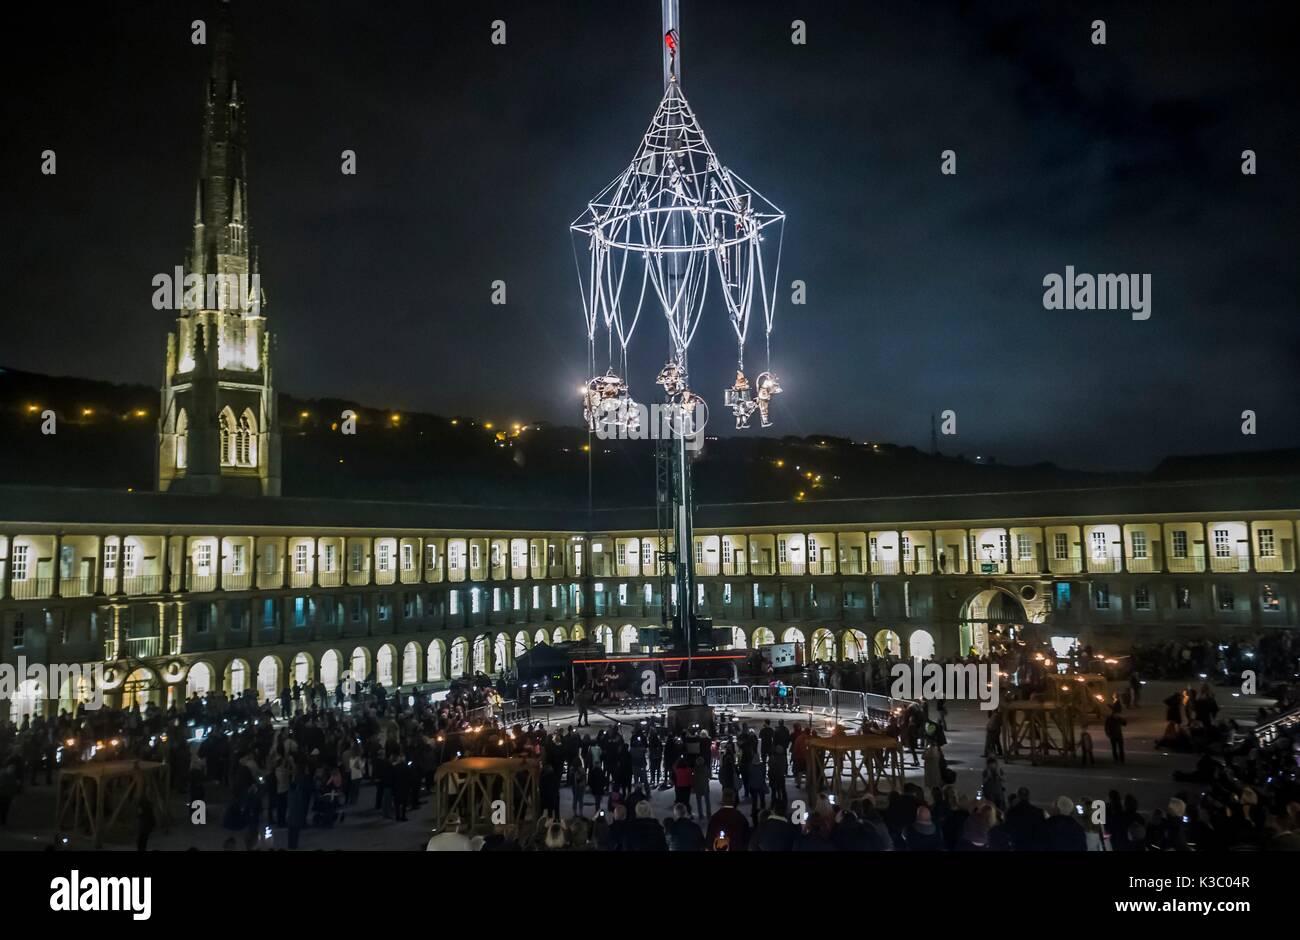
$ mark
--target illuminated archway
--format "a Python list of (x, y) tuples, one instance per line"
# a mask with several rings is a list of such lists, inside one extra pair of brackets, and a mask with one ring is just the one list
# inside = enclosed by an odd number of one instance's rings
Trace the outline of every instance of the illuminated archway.
[(571, 637), (574, 642), (581, 641), (585, 638), (585, 631), (580, 624), (575, 624), (571, 632)]
[(763, 627), (759, 627), (754, 630), (752, 638), (752, 644), (754, 648), (767, 645), (771, 645), (776, 642), (775, 635), (771, 629)]
[(834, 635), (829, 629), (819, 628), (813, 632), (811, 643), (811, 657), (813, 662), (833, 662), (836, 658), (836, 644)]
[(414, 685), (420, 683), (420, 671), (422, 652), (420, 645), (413, 641), (405, 645), (402, 656), (402, 685)]
[(869, 639), (862, 631), (854, 629), (845, 630), (842, 638), (844, 658), (853, 661), (862, 661), (869, 658)]
[(533, 638), (533, 644), (534, 646), (548, 643), (548, 632), (543, 628), (536, 631)]
[(510, 661), (509, 656), (510, 652), (511, 642), (509, 635), (505, 633), (498, 633), (495, 639), (493, 654), (493, 658), (498, 671), (502, 671), (508, 667)]
[(874, 652), (877, 657), (892, 657), (899, 658), (902, 654), (901, 640), (897, 633), (888, 629), (881, 629), (875, 634), (874, 643)]
[(357, 647), (353, 651), (349, 661), (350, 679), (357, 683), (364, 681), (370, 676), (370, 666), (371, 660), (370, 653), (365, 647)]
[(394, 685), (394, 668), (396, 656), (396, 648), (391, 644), (382, 644), (377, 652), (376, 661), (376, 682), (386, 689), (391, 689)]
[(486, 635), (480, 635), (475, 638), (473, 648), (473, 669), (475, 673), (486, 673), (492, 670), (489, 661), (489, 650), (490, 638)]
[(927, 630), (915, 630), (909, 637), (908, 643), (909, 649), (909, 656), (913, 659), (928, 660), (933, 658), (935, 653), (935, 645), (933, 637)]
[(1009, 591), (998, 588), (988, 588), (975, 594), (962, 606), (959, 627), (959, 651), (963, 656), (969, 654), (973, 648), (978, 655), (985, 655), (990, 651), (990, 635), (1000, 635), (1009, 640), (1016, 638), (1028, 623), (1028, 618), (1020, 599)]
[(526, 652), (530, 645), (530, 638), (527, 631), (519, 631), (514, 638), (514, 654), (516, 658)]
[(426, 663), (426, 677), (429, 682), (443, 681), (446, 677), (446, 649), (443, 641), (435, 639), (430, 642), (427, 650)]
[(606, 653), (614, 653), (614, 638), (612, 629), (608, 625), (601, 624), (596, 627), (593, 635), (595, 643), (604, 649)]
[(618, 647), (618, 651), (622, 653), (631, 653), (633, 650), (633, 646), (639, 642), (639, 637), (637, 629), (634, 625), (626, 624), (619, 630)]
[(208, 663), (200, 661), (191, 665), (187, 673), (185, 691), (186, 698), (196, 695), (202, 698), (208, 696), (212, 690), (214, 679), (213, 669)]
[(261, 702), (271, 702), (278, 699), (281, 689), (281, 666), (278, 657), (271, 655), (266, 655), (259, 664), (257, 675), (257, 694)]
[(743, 629), (739, 627), (733, 626), (729, 628), (731, 635), (730, 645), (732, 649), (747, 649), (746, 637)]
[(342, 656), (337, 650), (329, 649), (321, 656), (320, 671), (321, 682), (329, 693), (334, 693), (340, 681), (342, 668)]
[(467, 640), (463, 637), (458, 637), (452, 642), (450, 650), (450, 678), (455, 679), (463, 677), (466, 673), (469, 648)]
[(241, 658), (235, 658), (226, 667), (223, 677), (223, 685), (226, 695), (232, 699), (243, 696), (250, 686), (251, 672), (248, 662)]
[(299, 685), (305, 685), (313, 681), (315, 673), (315, 666), (314, 659), (311, 654), (305, 651), (301, 651), (295, 657), (291, 666), (291, 681)]
[(557, 626), (552, 633), (552, 643), (557, 645), (567, 641), (567, 632), (563, 626)]

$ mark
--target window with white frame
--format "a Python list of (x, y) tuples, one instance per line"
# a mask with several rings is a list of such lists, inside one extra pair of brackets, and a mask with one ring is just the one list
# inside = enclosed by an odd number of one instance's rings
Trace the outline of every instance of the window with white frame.
[(400, 549), (401, 567), (403, 571), (412, 571), (414, 568), (414, 546), (410, 544), (402, 544)]
[(513, 569), (519, 569), (522, 565), (522, 550), (520, 545), (516, 543), (511, 543), (511, 565)]
[(449, 614), (452, 616), (456, 616), (459, 614), (460, 592), (454, 590), (449, 593)]
[(232, 544), (231, 565), (231, 573), (237, 575), (245, 574), (247, 561), (247, 545), (240, 543)]
[(878, 540), (875, 536), (869, 538), (869, 559), (874, 565), (878, 560)]
[(1224, 529), (1215, 529), (1213, 532), (1214, 553), (1216, 557), (1223, 558), (1230, 557), (1231, 553), (1231, 544), (1228, 530)]
[(733, 559), (733, 552), (731, 540), (728, 538), (723, 538), (721, 545), (721, 554), (723, 564), (731, 564)]
[(294, 572), (298, 574), (303, 574), (307, 573), (309, 560), (308, 545), (304, 543), (299, 543), (295, 546), (294, 553)]
[(364, 568), (364, 548), (362, 544), (358, 542), (354, 542), (350, 548), (351, 557), (350, 568), (353, 573), (361, 573)]
[(1027, 561), (1033, 559), (1033, 543), (1031, 537), (1027, 534), (1020, 533), (1016, 535), (1017, 549), (1017, 556), (1020, 561)]
[(492, 543), (490, 556), (491, 560), (491, 565), (494, 569), (501, 565), (501, 548), (499, 543)]
[(704, 549), (702, 541), (696, 541), (695, 546), (695, 564), (703, 564), (703, 553)]
[(425, 564), (426, 570), (435, 570), (437, 566), (437, 546), (432, 544), (425, 545)]
[(104, 552), (104, 565), (105, 573), (111, 576), (115, 573), (117, 567), (118, 553), (118, 544), (105, 544), (103, 548)]
[(999, 543), (999, 557), (1000, 561), (1005, 563), (1009, 558), (1009, 536), (1005, 533), (1000, 533), (998, 537)]
[(1108, 557), (1107, 550), (1107, 535), (1105, 531), (1094, 530), (1091, 534), (1092, 550), (1092, 556), (1094, 560), (1103, 560)]
[(1133, 559), (1147, 559), (1149, 554), (1148, 535), (1143, 531), (1135, 531), (1131, 533), (1130, 540)]
[(1069, 546), (1067, 533), (1054, 533), (1054, 555), (1056, 559), (1063, 560), (1069, 558)]
[(643, 566), (651, 566), (653, 558), (653, 543), (648, 539), (644, 539), (641, 544), (641, 558)]
[(1187, 534), (1185, 530), (1177, 530), (1171, 533), (1173, 553), (1174, 557), (1180, 559), (1184, 559), (1188, 557), (1188, 545)]
[(529, 560), (530, 568), (537, 568), (539, 559), (537, 544), (530, 544), (529, 549)]
[(723, 585), (723, 604), (729, 605), (732, 601), (732, 586), (729, 582)]
[(1275, 535), (1273, 528), (1260, 528), (1258, 534), (1259, 556), (1267, 558), (1275, 557), (1276, 551)]
[(624, 567), (626, 564), (627, 552), (627, 545), (621, 541), (616, 544), (616, 564), (620, 567)]
[(787, 541), (783, 538), (777, 539), (777, 556), (779, 564), (785, 564), (787, 561)]
[(452, 544), (448, 546), (448, 564), (451, 569), (459, 569), (461, 566), (461, 546), (457, 544)]
[(470, 565), (471, 569), (478, 569), (481, 565), (481, 548), (479, 544), (475, 543), (470, 545)]
[(900, 538), (900, 542), (901, 558), (906, 561), (911, 559), (911, 538), (903, 534)]
[(25, 545), (14, 545), (12, 551), (13, 555), (12, 574), (12, 581), (25, 581), (29, 578), (30, 552), (30, 546)]
[(138, 554), (138, 547), (135, 543), (125, 543), (123, 550), (123, 573), (124, 577), (132, 578), (137, 576), (139, 552)]
[(1150, 610), (1151, 604), (1149, 587), (1143, 584), (1135, 586), (1133, 602), (1135, 610)]
[(205, 575), (210, 574), (212, 559), (212, 544), (204, 542), (198, 546), (196, 552), (195, 562), (199, 575)]
[(807, 547), (808, 563), (814, 566), (817, 562), (817, 557), (818, 545), (815, 537), (809, 536), (806, 542)]
[(391, 564), (391, 545), (387, 542), (380, 542), (377, 547), (377, 566), (379, 571), (384, 572), (390, 570)]
[(322, 562), (324, 571), (329, 572), (333, 572), (336, 567), (336, 546), (332, 544), (326, 544), (323, 549), (323, 555)]

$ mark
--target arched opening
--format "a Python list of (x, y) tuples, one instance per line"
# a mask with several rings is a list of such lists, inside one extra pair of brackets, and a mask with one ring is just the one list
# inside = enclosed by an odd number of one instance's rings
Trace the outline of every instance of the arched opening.
[(322, 655), (320, 669), (321, 681), (329, 693), (334, 694), (339, 682), (342, 665), (342, 657), (338, 651), (332, 649), (327, 651)]
[(821, 628), (814, 631), (812, 635), (812, 661), (817, 662), (833, 662), (836, 658), (836, 644), (834, 635), (829, 629)]
[(466, 672), (468, 653), (468, 643), (464, 637), (458, 637), (452, 642), (450, 650), (450, 675), (452, 679), (460, 678), (464, 676)]
[(535, 645), (547, 644), (548, 640), (548, 632), (544, 629), (539, 629), (535, 632), (533, 640)]
[(977, 655), (988, 655), (992, 646), (1017, 639), (1029, 621), (1021, 602), (1008, 592), (995, 588), (989, 588), (975, 594), (963, 607), (959, 629), (959, 652), (963, 656), (973, 653)]
[(730, 648), (742, 650), (747, 648), (746, 637), (742, 628), (734, 626), (729, 628), (731, 636), (730, 641)]
[(196, 662), (189, 668), (186, 679), (185, 694), (187, 699), (192, 696), (205, 697), (212, 691), (214, 678), (212, 667), (205, 662)]
[(753, 634), (752, 643), (754, 648), (767, 645), (771, 645), (776, 642), (775, 635), (771, 629), (761, 627), (754, 630)]
[(178, 411), (176, 422), (175, 457), (175, 465), (177, 469), (186, 469), (188, 462), (188, 441), (189, 423), (187, 411), (183, 408)]
[(908, 645), (909, 658), (916, 660), (928, 660), (934, 658), (935, 652), (935, 644), (932, 636), (927, 630), (916, 630), (909, 636)]
[(225, 692), (228, 698), (239, 698), (249, 689), (250, 679), (250, 668), (247, 661), (237, 657), (227, 665), (223, 677), (223, 684)]
[(596, 627), (593, 635), (595, 643), (602, 648), (608, 653), (614, 653), (614, 638), (612, 629), (608, 625), (601, 624)]
[(386, 689), (391, 689), (394, 685), (394, 662), (396, 654), (395, 647), (390, 644), (384, 644), (379, 648), (376, 658), (376, 682)]
[(237, 440), (237, 447), (236, 456), (238, 465), (244, 467), (255, 467), (257, 463), (257, 421), (251, 409), (246, 409), (240, 419)]
[(886, 657), (901, 658), (902, 652), (901, 640), (897, 633), (888, 629), (881, 629), (874, 636), (874, 653), (876, 657)]
[[(38, 679), (25, 679), (17, 683), (10, 700), (10, 708), (9, 712), (10, 720), (16, 724), (21, 724), (25, 719), (38, 717), (40, 713), (44, 692)], [(124, 697), (124, 706), (129, 707), (134, 703)]]
[(553, 644), (559, 644), (565, 642), (567, 638), (566, 632), (564, 627), (560, 626), (555, 628), (552, 634), (552, 640)]
[(236, 422), (232, 411), (227, 407), (220, 412), (219, 419), (220, 462), (222, 466), (235, 466), (235, 452)]
[(294, 658), (291, 667), (291, 681), (297, 685), (304, 686), (313, 681), (315, 670), (313, 657), (305, 651), (300, 651)]
[(432, 682), (443, 681), (446, 677), (446, 667), (445, 662), (446, 652), (444, 642), (435, 638), (428, 646), (426, 661), (426, 673), (427, 681)]
[(511, 641), (507, 633), (499, 633), (495, 638), (493, 657), (495, 663), (498, 671), (502, 671), (508, 666)]
[(530, 637), (526, 631), (521, 631), (516, 634), (514, 641), (514, 654), (516, 658), (528, 651), (530, 643)]
[(490, 671), (490, 665), (488, 660), (489, 648), (489, 637), (485, 635), (480, 635), (475, 638), (473, 648), (473, 669), (475, 673), (486, 673)]
[(420, 682), (420, 661), (422, 657), (422, 651), (418, 643), (412, 641), (405, 645), (402, 656), (402, 685), (414, 685)]
[(633, 647), (638, 643), (639, 639), (637, 628), (633, 625), (627, 624), (620, 629), (618, 647), (620, 653), (629, 653), (633, 652)]
[(855, 629), (845, 630), (842, 638), (844, 658), (851, 661), (866, 661), (869, 657), (868, 637), (864, 632)]
[(585, 638), (585, 631), (581, 625), (575, 624), (572, 629), (571, 636), (572, 640), (576, 642), (581, 641)]
[(141, 667), (136, 669), (128, 676), (123, 685), (123, 707), (129, 709), (133, 708), (143, 711), (151, 704), (157, 704), (160, 696), (161, 686), (157, 676), (151, 669)]
[(370, 652), (363, 647), (356, 647), (351, 655), (349, 664), (350, 678), (353, 682), (364, 682), (370, 675)]
[(270, 702), (277, 699), (281, 690), (280, 673), (280, 664), (277, 658), (271, 655), (266, 655), (259, 664), (257, 676), (257, 691), (260, 702)]

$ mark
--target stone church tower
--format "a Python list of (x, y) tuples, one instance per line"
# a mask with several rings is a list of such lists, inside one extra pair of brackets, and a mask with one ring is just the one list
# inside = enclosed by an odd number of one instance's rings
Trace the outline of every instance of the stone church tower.
[(195, 194), (192, 241), (185, 254), (182, 283), (173, 288), (181, 299), (175, 325), (168, 335), (158, 434), (158, 488), (164, 492), (278, 496), (280, 492), (280, 445), (272, 367), (273, 342), (265, 321), (265, 294), (261, 287), (257, 253), (251, 236), (246, 157), (248, 133), (246, 111), (235, 63), (229, 5), (224, 2), (208, 36), (213, 55), (205, 99), (198, 183)]

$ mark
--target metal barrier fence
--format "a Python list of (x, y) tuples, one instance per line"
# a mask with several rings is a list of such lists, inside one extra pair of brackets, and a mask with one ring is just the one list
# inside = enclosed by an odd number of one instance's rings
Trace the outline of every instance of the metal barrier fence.
[(785, 687), (787, 694), (782, 696), (771, 685), (722, 685), (704, 686), (697, 680), (690, 683), (678, 682), (661, 685), (658, 700), (662, 706), (705, 704), (715, 707), (748, 708), (765, 711), (789, 711), (838, 716), (845, 719), (869, 718), (885, 722), (896, 709), (911, 703), (882, 694), (804, 686)]

